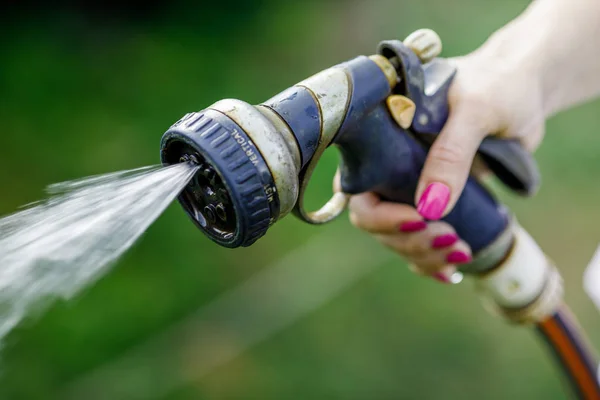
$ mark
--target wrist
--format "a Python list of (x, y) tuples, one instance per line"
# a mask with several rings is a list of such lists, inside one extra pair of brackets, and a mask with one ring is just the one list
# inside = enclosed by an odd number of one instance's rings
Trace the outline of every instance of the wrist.
[[(488, 59), (501, 70), (506, 72), (505, 77), (516, 80), (521, 84), (526, 84), (521, 89), (529, 91), (537, 99), (545, 118), (549, 112), (550, 107), (547, 103), (551, 93), (552, 85), (547, 84), (554, 79), (550, 76), (553, 70), (547, 59), (549, 55), (547, 30), (545, 22), (531, 22), (535, 15), (531, 15), (529, 8), (528, 10), (491, 35), (485, 43), (475, 52)], [(512, 82), (506, 82), (509, 86)]]
[(482, 47), (481, 51), (493, 57), (512, 73), (527, 77), (527, 89), (535, 89), (544, 118), (548, 118), (556, 113), (600, 95), (600, 77), (597, 73), (600, 67), (600, 59), (597, 55), (600, 32), (600, 2), (593, 0), (536, 0), (519, 16), (491, 36)]

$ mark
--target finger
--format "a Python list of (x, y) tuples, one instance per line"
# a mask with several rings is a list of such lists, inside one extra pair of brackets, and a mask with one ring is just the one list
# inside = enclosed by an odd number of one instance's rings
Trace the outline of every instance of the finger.
[(430, 274), (427, 273), (421, 269), (414, 263), (409, 263), (409, 270), (414, 273), (420, 276), (425, 277), (432, 278), (442, 283), (447, 284), (453, 284), (458, 283), (462, 280), (462, 276), (460, 275), (457, 276), (457, 268), (453, 265), (445, 265), (438, 268), (437, 271)]
[(444, 269), (449, 265), (456, 267), (471, 261), (471, 251), (468, 245), (463, 241), (459, 240), (453, 245), (443, 249), (440, 249), (419, 255), (412, 258), (413, 263), (423, 274), (430, 275), (440, 272), (444, 272)]
[(526, 124), (520, 128), (520, 132), (515, 132), (515, 135), (518, 135), (522, 146), (531, 153), (534, 153), (541, 143), (545, 133), (545, 122), (543, 117), (536, 116), (532, 116)]
[(491, 171), (486, 163), (482, 159), (479, 155), (476, 155), (473, 160), (470, 171), (470, 175), (474, 176), (478, 181), (484, 181), (493, 175), (492, 171)]
[(428, 223), (427, 229), (423, 231), (414, 233), (396, 234), (391, 238), (390, 243), (396, 245), (398, 250), (412, 258), (423, 256), (435, 251), (437, 249), (448, 247), (456, 243), (459, 239), (452, 226), (444, 222), (436, 222)]
[(381, 234), (389, 234), (401, 231), (408, 232), (413, 232), (422, 230), (427, 227), (423, 219), (413, 207), (403, 204), (381, 201), (379, 197), (372, 193), (365, 193), (351, 197), (349, 205), (350, 215), (350, 219), (353, 225), (370, 233)]
[(406, 257), (414, 260), (421, 257), (424, 257), (438, 249), (449, 247), (459, 240), (453, 228), (448, 224), (444, 222), (430, 222), (426, 229), (418, 232), (410, 233), (398, 233), (383, 235), (376, 235), (377, 239), (383, 244), (398, 253)]
[(451, 112), (449, 119), (431, 147), (420, 177), (415, 199), (419, 213), (426, 219), (437, 220), (441, 218), (451, 210), (462, 192), (470, 170), (473, 159), (482, 140), (488, 132), (485, 125), (476, 114), (472, 111), (472, 107), (461, 106)]
[[(467, 244), (461, 241), (447, 250), (430, 253), (422, 257), (418, 257), (411, 261), (411, 270), (421, 276), (427, 276), (445, 284), (455, 284), (462, 281), (462, 274), (457, 273), (457, 266), (470, 261), (470, 250)], [(455, 254), (460, 254), (460, 260), (453, 264), (448, 260), (456, 259)]]

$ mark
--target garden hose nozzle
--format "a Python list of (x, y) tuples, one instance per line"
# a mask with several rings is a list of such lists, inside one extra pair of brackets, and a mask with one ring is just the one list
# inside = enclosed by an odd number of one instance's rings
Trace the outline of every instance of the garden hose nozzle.
[[(395, 40), (381, 42), (375, 55), (358, 57), (322, 71), (257, 105), (231, 99), (221, 100), (201, 111), (187, 114), (166, 132), (161, 142), (161, 159), (166, 165), (188, 160), (199, 165), (199, 171), (179, 197), (181, 204), (199, 228), (214, 241), (225, 247), (249, 246), (265, 234), (271, 225), (291, 212), (306, 222), (318, 224), (330, 221), (344, 210), (349, 195), (370, 191), (377, 193), (387, 200), (412, 204), (418, 180), (428, 149), (448, 117), (447, 90), (456, 72), (454, 66), (446, 60), (437, 57), (442, 48), (440, 39), (432, 30), (420, 30), (410, 35), (404, 42)], [(477, 181), (470, 179), (454, 209), (445, 219), (476, 252), (492, 243), (505, 228), (508, 220), (505, 211)], [(540, 181), (537, 169), (529, 154), (515, 141), (486, 138), (480, 148), (479, 155), (504, 183), (519, 193), (532, 194)], [(305, 211), (303, 203), (304, 192), (314, 169), (324, 151), (334, 144), (343, 157), (340, 167), (342, 193), (336, 193), (324, 207), (314, 212)]]
[[(457, 70), (449, 61), (438, 57), (442, 43), (434, 31), (423, 29), (412, 34), (404, 41), (393, 40), (381, 42), (375, 55), (358, 57), (322, 71), (257, 105), (231, 99), (221, 100), (201, 111), (187, 114), (164, 134), (161, 144), (161, 157), (164, 164), (191, 162), (200, 166), (198, 172), (179, 196), (179, 200), (196, 225), (217, 244), (232, 248), (250, 245), (265, 234), (271, 225), (291, 212), (307, 223), (320, 224), (330, 221), (343, 212), (351, 195), (373, 191), (384, 200), (413, 205), (416, 188), (429, 148), (448, 119), (448, 90)], [(495, 309), (512, 322), (535, 325), (558, 358), (580, 399), (600, 400), (600, 388), (591, 351), (585, 346), (583, 337), (562, 303), (562, 282), (557, 269), (511, 215), (475, 177), (470, 177), (452, 211), (443, 218), (472, 249), (473, 262), (459, 267), (460, 271), (476, 277), (477, 286), (494, 304)], [(521, 195), (532, 195), (539, 186), (539, 175), (535, 162), (517, 141), (488, 137), (481, 143), (477, 157), (509, 188)], [(341, 153), (340, 175), (341, 189), (321, 209), (311, 212), (304, 209), (303, 196), (309, 180), (323, 152), (333, 144)]]

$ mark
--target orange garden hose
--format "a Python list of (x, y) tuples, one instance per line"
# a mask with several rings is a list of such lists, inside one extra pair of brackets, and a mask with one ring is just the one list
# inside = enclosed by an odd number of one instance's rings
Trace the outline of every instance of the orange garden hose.
[(593, 351), (568, 308), (563, 304), (554, 315), (538, 323), (537, 330), (553, 352), (571, 387), (580, 400), (600, 400), (600, 385), (598, 375), (598, 365)]

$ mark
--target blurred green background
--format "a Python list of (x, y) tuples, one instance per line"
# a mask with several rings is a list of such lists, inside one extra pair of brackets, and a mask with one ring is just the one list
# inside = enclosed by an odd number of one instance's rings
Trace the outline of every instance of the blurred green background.
[[(175, 203), (108, 274), (71, 301), (54, 303), (47, 311), (30, 318), (9, 336), (0, 354), (0, 398), (9, 399), (319, 399), (567, 399), (558, 373), (531, 331), (509, 326), (485, 312), (469, 283), (449, 288), (412, 275), (403, 264), (366, 235), (352, 229), (345, 217), (326, 227), (307, 226), (291, 217), (281, 222), (250, 249), (227, 250), (212, 244), (188, 220)], [(43, 196), (43, 188), (49, 183), (157, 163), (159, 141), (163, 132), (184, 113), (200, 109), (223, 97), (239, 98), (255, 104), (326, 67), (361, 54), (373, 54), (380, 39), (402, 38), (422, 26), (434, 29), (443, 37), (445, 57), (468, 53), (527, 6), (526, 0), (433, 0), (229, 1), (224, 2), (180, 1), (145, 3), (13, 3), (3, 6), (4, 33), (0, 43), (0, 214), (7, 214)], [(600, 103), (594, 101), (549, 120), (547, 139), (536, 155), (545, 180), (538, 196), (527, 201), (499, 193), (561, 268), (566, 280), (567, 299), (597, 345), (600, 331), (600, 316), (582, 290), (582, 273), (600, 238), (598, 173)], [(312, 270), (316, 285), (297, 280), (308, 299), (317, 286), (329, 290), (355, 259), (352, 250), (368, 255), (356, 278), (305, 314), (247, 344), (243, 338), (249, 332), (215, 330), (213, 340), (222, 347), (206, 345), (206, 324), (200, 324), (203, 309), (227, 291), (265, 271), (291, 251), (300, 274), (305, 260), (328, 271), (322, 276)], [(327, 153), (310, 188), (313, 206), (327, 197), (338, 156)], [(210, 368), (204, 365), (206, 348), (224, 360)], [(245, 326), (259, 327), (249, 316)], [(278, 303), (277, 295), (267, 301)]]

